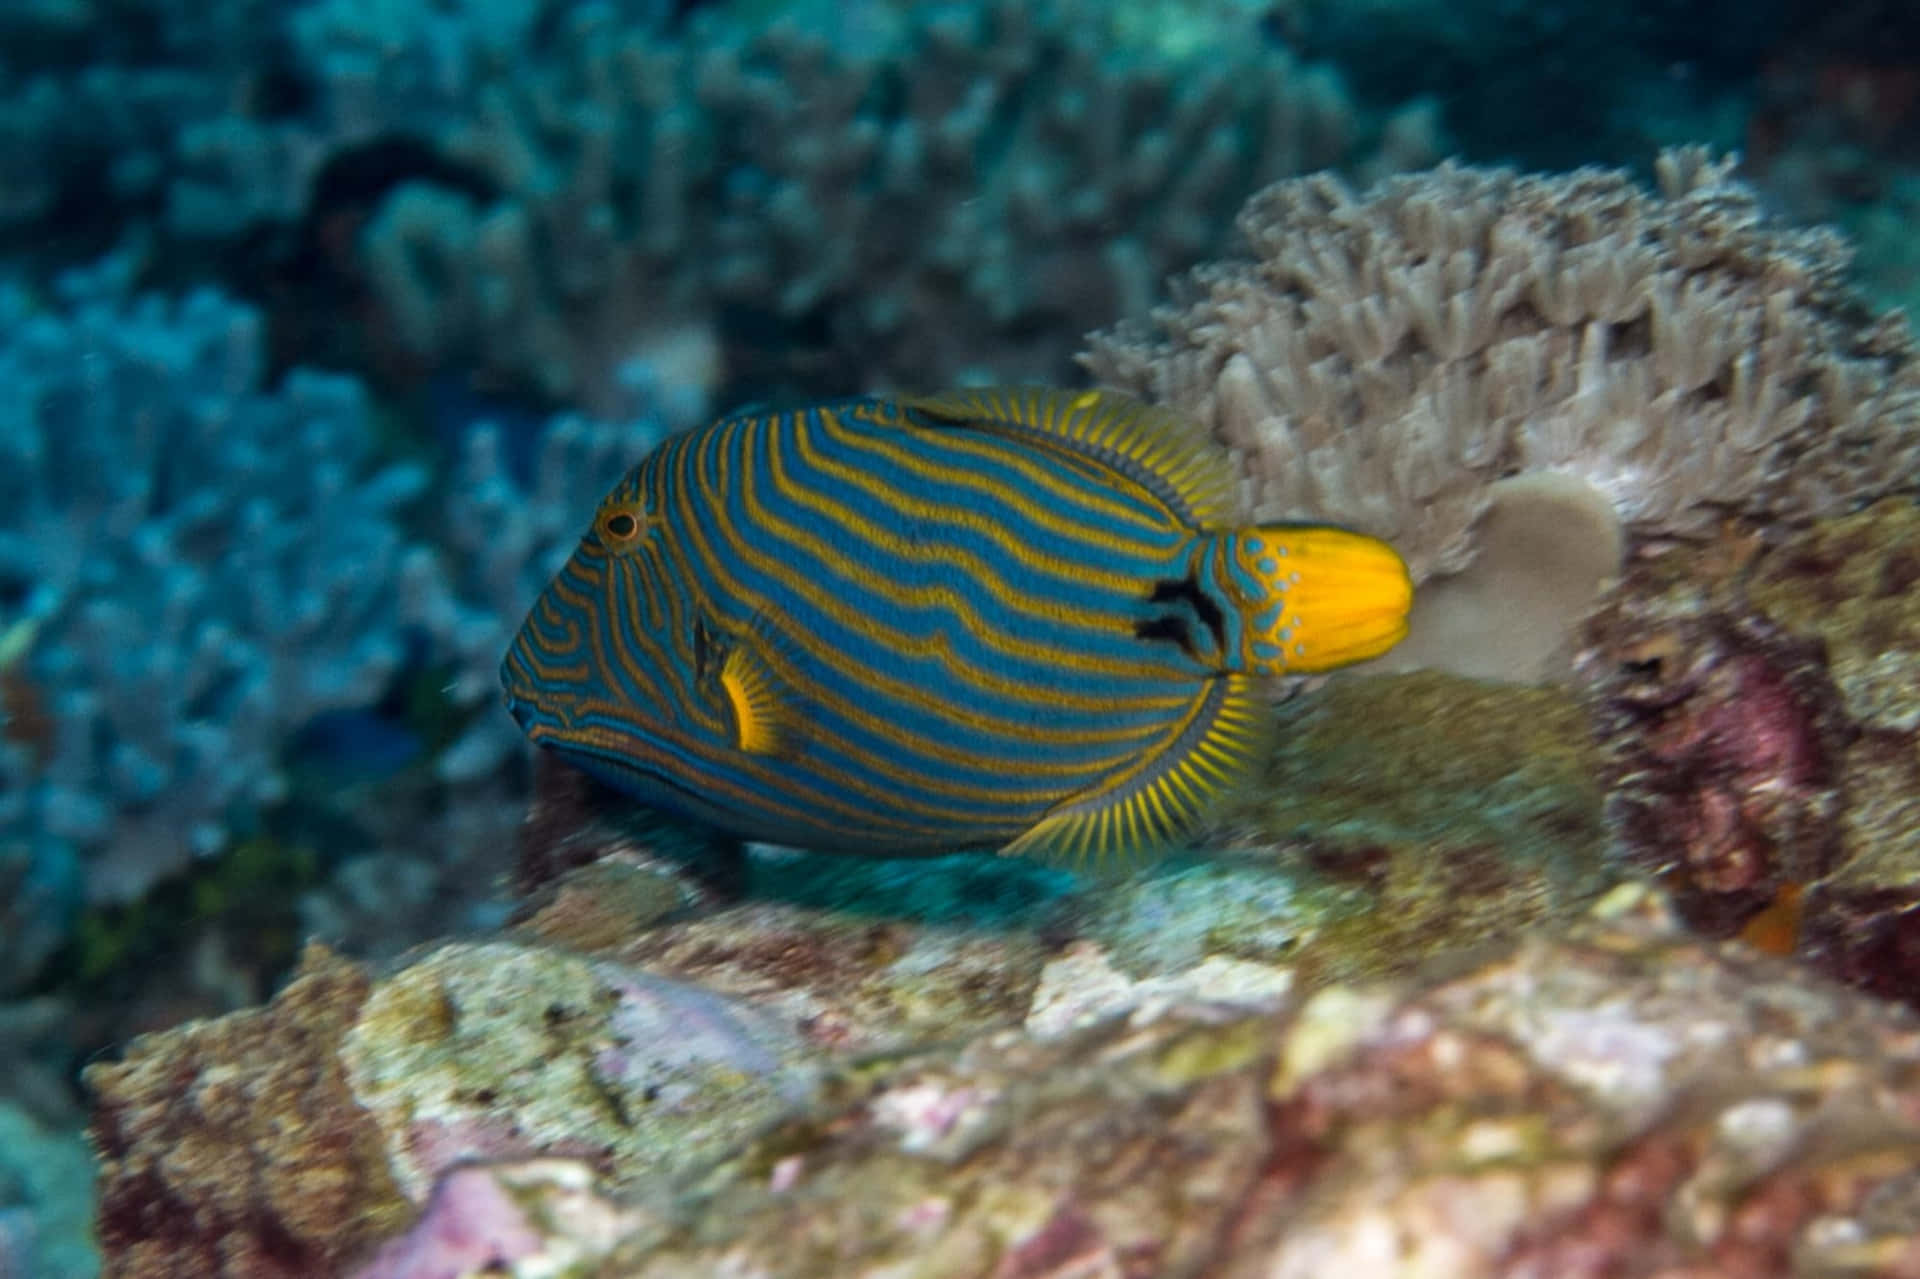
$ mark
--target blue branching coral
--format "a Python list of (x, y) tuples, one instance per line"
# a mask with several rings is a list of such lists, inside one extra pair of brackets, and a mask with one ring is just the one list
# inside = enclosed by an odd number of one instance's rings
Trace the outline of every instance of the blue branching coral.
[[(287, 795), (286, 750), (307, 724), (378, 704), (400, 677), (422, 669), (445, 674), (441, 694), (467, 727), (435, 761), (440, 778), (468, 788), (466, 807), (485, 812), (521, 747), (510, 720), (491, 712), (498, 655), (534, 595), (577, 538), (581, 509), (670, 428), (661, 414), (641, 412), (617, 426), (565, 414), (529, 427), (530, 458), (521, 466), (503, 428), (484, 422), (468, 430), (450, 474), (437, 485), (425, 464), (382, 461), (370, 395), (357, 379), (296, 369), (268, 387), (258, 313), (207, 290), (174, 299), (129, 291), (130, 258), (64, 276), (50, 304), (15, 286), (0, 292), (0, 375), (13, 392), (0, 407), (0, 673), (8, 714), (0, 779), (0, 987), (24, 985), (63, 939), (78, 908), (135, 902), (158, 880), (226, 847)], [(687, 408), (685, 389), (655, 382), (631, 386), (634, 400)], [(413, 833), (373, 819), (367, 837), (414, 846)], [(496, 848), (507, 827), (496, 823), (482, 842)]]
[(42, 308), (17, 288), (0, 295), (0, 378), (10, 389), (0, 408), (0, 580), (11, 621), (33, 640), (10, 674), (44, 732), (9, 749), (0, 840), (80, 860), (90, 901), (130, 901), (161, 876), (221, 847), (232, 829), (283, 793), (278, 756), (286, 737), (317, 713), (373, 702), (405, 656), (402, 625), (393, 608), (403, 543), (395, 516), (428, 480), (417, 465), (375, 465), (375, 432), (364, 392), (352, 379), (295, 371), (275, 390), (262, 385), (262, 330), (256, 314), (214, 294), (132, 298), (111, 268), (67, 278), (59, 305)]
[(371, 279), (422, 355), (462, 352), (603, 412), (607, 373), (663, 328), (751, 313), (789, 346), (781, 372), (824, 363), (847, 385), (940, 385), (971, 376), (1046, 377), (1066, 371), (1071, 333), (1153, 301), (1163, 276), (1222, 243), (1241, 197), (1272, 178), (1330, 165), (1406, 166), (1431, 158), (1432, 139), (1411, 124), (1385, 136), (1351, 107), (1338, 76), (1260, 38), (1250, 16), (1212, 59), (1184, 58), (1115, 30), (1106, 3), (980, 1), (929, 5), (861, 5), (759, 25), (704, 10), (675, 38), (620, 19), (613, 5), (582, 6), (556, 26), (546, 55), (510, 73), (475, 63), (470, 109), (451, 124), (399, 87), (418, 50), (397, 45), (368, 83), (389, 93), (388, 118), (409, 119), (498, 192), (485, 201), (426, 182), (405, 186), (386, 201), (364, 232)]

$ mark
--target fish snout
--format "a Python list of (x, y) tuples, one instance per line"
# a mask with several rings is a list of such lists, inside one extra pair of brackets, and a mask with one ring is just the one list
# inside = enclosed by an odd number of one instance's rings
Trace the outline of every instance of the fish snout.
[(506, 710), (523, 732), (530, 731), (536, 719), (536, 709), (526, 697), (509, 688), (502, 693)]
[(543, 686), (527, 665), (522, 643), (517, 641), (504, 657), (499, 670), (503, 706), (523, 733), (531, 740), (537, 741), (552, 731), (554, 722), (552, 689)]

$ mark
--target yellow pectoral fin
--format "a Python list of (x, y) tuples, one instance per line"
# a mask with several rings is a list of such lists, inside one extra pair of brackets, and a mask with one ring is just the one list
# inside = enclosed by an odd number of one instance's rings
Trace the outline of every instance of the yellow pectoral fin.
[(1167, 747), (1148, 755), (1137, 767), (1057, 806), (1031, 829), (1001, 849), (1003, 855), (1028, 857), (1075, 869), (1131, 864), (1164, 851), (1192, 833), (1217, 801), (1254, 778), (1270, 756), (1273, 714), (1249, 676), (1229, 675), (1210, 681)]
[(730, 712), (734, 747), (747, 753), (770, 755), (791, 744), (796, 716), (793, 699), (785, 695), (784, 686), (750, 637), (730, 646), (720, 668), (718, 685)]

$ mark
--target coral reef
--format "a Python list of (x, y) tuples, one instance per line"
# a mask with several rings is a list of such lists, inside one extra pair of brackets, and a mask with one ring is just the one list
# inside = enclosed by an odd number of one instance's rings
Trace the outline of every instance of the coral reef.
[[(500, 193), (489, 202), (420, 182), (399, 188), (365, 227), (366, 272), (408, 343), (429, 359), (469, 351), (484, 364), (606, 415), (623, 366), (688, 324), (744, 321), (760, 330), (731, 337), (729, 357), (749, 385), (801, 385), (817, 392), (1060, 376), (1081, 331), (1150, 303), (1164, 275), (1218, 249), (1237, 201), (1274, 177), (1361, 160), (1367, 132), (1329, 68), (1305, 66), (1260, 38), (1250, 13), (1221, 19), (1206, 59), (1129, 41), (1112, 30), (1105, 5), (1056, 0), (1037, 5), (987, 2), (936, 7), (904, 6), (873, 23), (864, 41), (833, 41), (797, 19), (754, 26), (717, 11), (697, 13), (675, 41), (589, 13), (561, 25), (556, 45), (533, 67), (475, 85), (470, 115), (434, 138)], [(1425, 162), (1433, 146), (1409, 116), (1370, 162), (1377, 171)]]
[[(517, 0), (437, 4), (118, 1), (9, 7), (0, 17), (0, 226), (7, 258), (0, 359), (17, 393), (0, 420), (14, 490), (1, 528), (0, 993), (90, 984), (111, 961), (131, 970), (112, 1000), (127, 1020), (89, 1019), (79, 1051), (138, 1025), (258, 997), (305, 928), (368, 955), (498, 921), (486, 858), (506, 841), (522, 789), (521, 743), (489, 706), (499, 640), (578, 527), (578, 495), (598, 491), (664, 432), (700, 417), (723, 376), (760, 388), (944, 380), (1012, 358), (1058, 372), (1078, 331), (1152, 295), (1163, 272), (1217, 249), (1233, 207), (1258, 182), (1328, 162), (1380, 171), (1430, 156), (1429, 113), (1354, 113), (1332, 68), (1303, 64), (1261, 37), (1247, 4), (1169, 3), (1151, 17), (1088, 3), (810, 6), (699, 13), (651, 0), (568, 7)], [(225, 905), (179, 909), (227, 894), (211, 859), (252, 835), (296, 865), (250, 939)], [(531, 388), (601, 410), (617, 427), (570, 418), (469, 427), (514, 397), (438, 399), (441, 383), (471, 378), (481, 392)], [(387, 788), (302, 774), (306, 744), (356, 717), (414, 737), (396, 764), (349, 728), (334, 747)], [(444, 417), (456, 458), (443, 475), (412, 462), (426, 412)], [(359, 350), (374, 389), (288, 366)], [(259, 313), (205, 289), (167, 296), (211, 278), (263, 304)], [(112, 247), (106, 266), (63, 276), (60, 267)], [(181, 891), (151, 912), (144, 899), (172, 876)], [(171, 957), (148, 945), (172, 927)]]
[(95, 1098), (90, 1134), (101, 1161), (100, 1235), (112, 1272), (125, 1275), (304, 1276), (337, 1272), (348, 1257), (406, 1222), (410, 1215), (382, 1151), (377, 1126), (354, 1099), (338, 1054), (342, 1037), (368, 998), (370, 983), (363, 971), (315, 946), (296, 977), (269, 1006), (135, 1040), (120, 1061), (89, 1066), (85, 1079)]
[(1913, 796), (1920, 791), (1920, 703), (1908, 674), (1920, 658), (1920, 617), (1914, 605), (1920, 513), (1910, 501), (1891, 498), (1855, 515), (1824, 521), (1765, 545), (1749, 540), (1669, 553), (1637, 563), (1587, 624), (1576, 671), (1603, 747), (1602, 776), (1618, 850), (1667, 884), (1684, 918), (1709, 935), (1747, 934), (1862, 989), (1920, 1007), (1913, 957), (1920, 949), (1920, 848)]
[[(0, 953), (0, 1275), (94, 1273), (88, 1193), (107, 1272), (129, 1276), (712, 1275), (1560, 1275), (1920, 1275), (1920, 375), (1920, 347), (1862, 300), (1902, 291), (1916, 81), (1857, 52), (1918, 27), (1893, 4), (1714, 3), (1729, 36), (1693, 7), (1269, 0), (594, 0), (34, 0), (0, 11)], [(1068, 377), (1080, 341), (1091, 374), (1193, 414), (1235, 455), (1250, 516), (1348, 523), (1394, 540), (1421, 578), (1414, 637), (1388, 664), (1285, 689), (1274, 761), (1199, 848), (1097, 877), (987, 856), (894, 861), (726, 846), (635, 817), (528, 752), (495, 701), (499, 652), (603, 489), (658, 441), (716, 405), (876, 388)], [(1765, 197), (1699, 147), (1662, 153), (1649, 191), (1621, 172), (1400, 171), (1445, 151), (1614, 158), (1675, 132), (1729, 142), (1734, 84), (1789, 20), (1827, 34), (1775, 65), (1752, 129)], [(1877, 277), (1859, 292), (1841, 235), (1783, 226), (1761, 201), (1874, 230)], [(71, 1076), (84, 1061), (99, 1186), (86, 1186)], [(1597, 84), (1550, 123), (1508, 102), (1565, 97), (1574, 59)]]
[[(1382, 973), (1403, 973), (1527, 927), (1558, 929), (1611, 880), (1595, 853), (1598, 805), (1582, 720), (1565, 695), (1428, 674), (1329, 684), (1288, 704), (1287, 749), (1274, 768), (1296, 800), (1265, 796), (1230, 821), (1237, 853), (1087, 881), (1021, 862), (963, 857), (897, 863), (756, 850), (745, 868), (748, 899), (730, 905), (686, 884), (636, 834), (582, 827), (578, 846), (525, 877), (531, 896), (510, 939), (448, 945), (374, 982), (329, 1040), (355, 1118), (380, 1130), (391, 1176), (423, 1213), (421, 1231), (377, 1258), (373, 1274), (437, 1253), (473, 1205), (510, 1200), (517, 1210), (480, 1236), (497, 1257), (571, 1255), (544, 1251), (552, 1221), (594, 1219), (603, 1242), (658, 1227), (661, 1195), (693, 1180), (731, 1182), (758, 1129), (783, 1120), (801, 1125), (747, 1165), (768, 1179), (796, 1176), (814, 1112), (866, 1081), (970, 1043), (991, 1059), (1011, 1036), (1038, 1045), (1069, 1045), (1121, 1018), (1145, 1032), (1169, 1019), (1218, 1023), (1295, 1008), (1303, 990)], [(998, 1084), (953, 1088), (932, 1075), (900, 1079), (871, 1112), (887, 1139), (942, 1161), (999, 1138), (1001, 1121), (985, 1122)], [(464, 1182), (429, 1193), (439, 1174), (475, 1159), (491, 1165)], [(145, 1045), (136, 1060), (171, 1060), (166, 1035)], [(131, 1199), (147, 1185), (112, 1180)], [(1475, 796), (1499, 797), (1474, 817)]]
[[(494, 708), (495, 666), (508, 634), (577, 536), (582, 509), (667, 429), (645, 412), (618, 427), (564, 415), (538, 424), (524, 469), (494, 426), (473, 429), (453, 474), (432, 496), (424, 464), (390, 461), (367, 393), (355, 380), (296, 370), (269, 389), (259, 315), (209, 291), (175, 299), (127, 292), (138, 263), (124, 256), (61, 279), (58, 300), (45, 304), (17, 287), (0, 294), (0, 367), (17, 393), (0, 412), (6, 515), (0, 517), (0, 690), (8, 717), (0, 764), (0, 995), (29, 986), (72, 932), (81, 911), (138, 903), (160, 881), (220, 853), (279, 813), (298, 783), (289, 760), (299, 736), (330, 717), (367, 712), (417, 668), (434, 672), (451, 739), (435, 748), (436, 792), (382, 776), (385, 792), (337, 783), (324, 802), (355, 839), (327, 855), (344, 869), (308, 897), (308, 924), (335, 940), (399, 943), (467, 925), (458, 914), (503, 866), (483, 865), (510, 837), (521, 811), (519, 734)], [(423, 511), (431, 521), (418, 541), (402, 525)], [(342, 751), (366, 753), (349, 735)]]
[(348, 1089), (386, 1135), (388, 1164), (403, 1193), (420, 1202), (447, 1168), (466, 1161), (557, 1154), (587, 1159), (621, 1183), (690, 1176), (763, 1128), (805, 1103), (819, 1086), (819, 1071), (804, 1041), (783, 1022), (715, 992), (643, 971), (556, 951), (492, 943), (455, 943), (377, 984), (337, 1049)]
[(211, 852), (285, 790), (278, 755), (290, 734), (317, 713), (372, 703), (405, 658), (401, 624), (392, 611), (402, 541), (395, 514), (427, 484), (420, 467), (376, 464), (374, 430), (362, 390), (351, 380), (297, 372), (275, 391), (264, 389), (258, 316), (208, 292), (173, 301), (125, 295), (124, 262), (66, 278), (62, 303), (42, 308), (16, 290), (0, 298), (5, 320), (0, 372), (13, 391), (0, 414), (0, 587), (10, 620), (32, 626), (31, 646), (8, 674), (45, 708), (45, 739), (18, 743), (5, 755), (4, 841), (40, 856), (78, 856), (89, 901), (135, 899), (157, 878)]
[[(348, 295), (371, 289), (381, 350), (365, 350), (365, 335), (333, 334), (369, 362), (417, 360), (535, 389), (602, 417), (626, 417), (622, 386), (635, 374), (689, 381), (686, 338), (724, 327), (743, 384), (844, 392), (880, 385), (939, 386), (981, 375), (1061, 376), (1081, 331), (1146, 305), (1166, 274), (1221, 250), (1233, 208), (1265, 181), (1334, 164), (1370, 174), (1430, 162), (1440, 151), (1428, 105), (1395, 100), (1378, 111), (1354, 109), (1333, 66), (1304, 63), (1265, 35), (1255, 6), (1182, 2), (1119, 15), (1094, 0), (831, 6), (800, 0), (755, 8), (616, 0), (585, 6), (491, 0), (427, 6), (336, 0), (293, 6), (226, 0), (185, 16), (151, 5), (149, 37), (129, 39), (105, 13), (80, 5), (63, 36), (18, 41), (0, 56), (0, 138), (6, 138), (0, 230), (64, 233), (97, 252), (132, 231), (151, 232), (241, 289), (264, 288), (258, 265), (306, 269), (264, 243), (325, 261)], [(330, 207), (336, 169), (399, 147), (415, 153), (346, 206)], [(364, 327), (369, 315), (287, 315), (287, 329)]]
[[(1920, 452), (1920, 360), (1902, 323), (1864, 317), (1844, 287), (1847, 247), (1835, 234), (1773, 225), (1726, 162), (1684, 149), (1661, 155), (1657, 197), (1615, 171), (1537, 177), (1451, 166), (1386, 181), (1362, 197), (1327, 175), (1281, 183), (1254, 197), (1239, 220), (1252, 257), (1199, 269), (1183, 286), (1183, 303), (1155, 311), (1152, 330), (1126, 326), (1094, 338), (1084, 362), (1097, 378), (1180, 408), (1202, 421), (1240, 458), (1248, 507), (1259, 517), (1336, 520), (1395, 541), (1426, 591), (1406, 660), (1443, 663), (1508, 622), (1494, 602), (1523, 598), (1539, 577), (1538, 554), (1515, 557), (1538, 570), (1511, 588), (1472, 579), (1488, 530), (1537, 531), (1543, 517), (1488, 521), (1521, 481), (1545, 475), (1572, 481), (1548, 496), (1548, 509), (1603, 542), (1703, 535), (1732, 513), (1782, 521), (1836, 514), (1867, 498), (1912, 487)], [(1555, 618), (1504, 674), (1538, 677), (1592, 593)], [(1423, 630), (1451, 636), (1448, 644), (1424, 645)]]
[[(1579, 700), (1561, 689), (1500, 686), (1426, 672), (1339, 681), (1281, 706), (1279, 747), (1262, 783), (1223, 814), (1222, 847), (1253, 849), (1283, 865), (1301, 864), (1305, 900), (1268, 917), (1298, 921), (1290, 958), (1310, 974), (1347, 980), (1413, 967), (1428, 957), (1565, 918), (1611, 886), (1620, 871), (1607, 863), (1597, 753)], [(1216, 947), (1242, 911), (1223, 907), (1209, 917)]]
[[(1395, 983), (1300, 988), (1285, 966), (1211, 961), (1184, 977), (1123, 981), (1093, 942), (1056, 948), (1020, 999), (989, 1019), (930, 1024), (881, 1056), (861, 1049), (813, 1058), (828, 1071), (752, 1124), (726, 1108), (676, 1111), (685, 1145), (622, 1139), (617, 1114), (638, 1103), (674, 1111), (673, 1068), (651, 1102), (594, 1089), (524, 1087), (552, 1071), (727, 1041), (734, 1088), (783, 1078), (778, 1064), (726, 1030), (742, 1016), (778, 1021), (767, 992), (726, 995), (686, 985), (664, 1024), (621, 1049), (624, 999), (593, 999), (613, 971), (649, 990), (662, 977), (537, 947), (451, 946), (372, 986), (323, 958), (270, 1009), (176, 1032), (95, 1077), (108, 1091), (95, 1130), (112, 1136), (106, 1242), (116, 1274), (166, 1274), (179, 1223), (217, 1220), (198, 1199), (144, 1217), (144, 1242), (114, 1227), (152, 1185), (129, 1175), (168, 1149), (169, 1131), (126, 1147), (127, 1076), (205, 1053), (220, 1035), (278, 1033), (288, 1056), (351, 1091), (299, 1126), (270, 1123), (286, 1094), (227, 1084), (227, 1132), (256, 1134), (237, 1166), (299, 1167), (316, 1154), (312, 1128), (375, 1137), (414, 1188), (413, 1228), (375, 1252), (358, 1232), (362, 1276), (443, 1273), (486, 1263), (500, 1273), (787, 1274), (1061, 1275), (1100, 1272), (1299, 1274), (1409, 1270), (1464, 1276), (1565, 1273), (1576, 1261), (1617, 1270), (1780, 1275), (1911, 1272), (1918, 1264), (1920, 1021), (1746, 948), (1685, 939), (1658, 899), (1637, 888), (1611, 894), (1587, 921), (1423, 969)], [(420, 1166), (422, 1112), (398, 1103), (400, 1094), (432, 1096), (497, 1128), (503, 1159), (456, 1141)], [(419, 1080), (364, 1074), (371, 1053), (398, 1064), (435, 1035), (458, 1048)], [(573, 975), (552, 1006), (487, 973), (497, 965)], [(872, 956), (851, 952), (786, 963), (789, 972), (867, 966)], [(524, 1059), (534, 1073), (486, 1071), (534, 1048), (545, 1034), (553, 1052)], [(871, 1004), (861, 1045), (881, 1040), (890, 1009)], [(241, 1269), (208, 1255), (196, 1274), (280, 1273)], [(572, 1151), (550, 1147), (595, 1131), (615, 1139)], [(292, 1015), (295, 1002), (332, 1008), (325, 1022)], [(315, 998), (321, 981), (346, 981), (344, 997)], [(442, 1088), (473, 1069), (477, 1092)], [(245, 1055), (223, 1080), (251, 1078)], [(520, 1026), (492, 1044), (484, 1026)]]

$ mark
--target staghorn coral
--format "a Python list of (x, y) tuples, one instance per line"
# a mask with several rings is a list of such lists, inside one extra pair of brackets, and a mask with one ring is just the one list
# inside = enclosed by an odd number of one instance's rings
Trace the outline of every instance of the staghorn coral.
[[(256, 287), (262, 230), (313, 231), (346, 293), (370, 283), (403, 352), (434, 366), (471, 367), (606, 417), (624, 416), (621, 381), (631, 366), (659, 362), (687, 328), (730, 324), (743, 381), (845, 392), (873, 384), (938, 386), (983, 373), (1060, 376), (1083, 330), (1148, 304), (1165, 275), (1221, 248), (1236, 205), (1262, 182), (1327, 165), (1377, 173), (1427, 162), (1439, 151), (1431, 102), (1356, 111), (1335, 67), (1304, 63), (1263, 33), (1259, 5), (1174, 3), (1119, 12), (1100, 0), (960, 0), (935, 6), (781, 0), (750, 14), (710, 5), (677, 19), (666, 0), (453, 0), (428, 6), (374, 0), (226, 1), (162, 14), (157, 0), (136, 0), (163, 44), (125, 39), (102, 10), (77, 11), (62, 46), (95, 52), (94, 64), (0, 49), (0, 228), (73, 237), (88, 252), (138, 227), (195, 256), (220, 251), (239, 288)], [(445, 158), (367, 206), (333, 218), (321, 193), (336, 165), (400, 141)], [(300, 275), (305, 250), (272, 257), (273, 270)], [(316, 322), (293, 301), (288, 333)]]
[[(589, 503), (668, 429), (659, 415), (642, 409), (618, 427), (558, 415), (516, 441), (491, 425), (470, 431), (448, 481), (429, 499), (425, 466), (384, 460), (377, 406), (359, 381), (296, 369), (269, 387), (259, 314), (208, 290), (177, 298), (130, 291), (140, 260), (127, 253), (61, 278), (50, 301), (15, 287), (0, 288), (0, 369), (15, 392), (0, 410), (0, 708), (0, 996), (32, 984), (88, 908), (116, 909), (289, 812), (328, 809), (327, 881), (303, 903), (308, 925), (338, 942), (378, 952), (498, 917), (480, 900), (524, 803), (521, 735), (494, 710), (495, 666), (511, 630), (578, 535)], [(445, 681), (447, 747), (436, 753), (437, 777), (382, 775), (377, 784), (302, 785), (301, 743), (318, 722), (360, 713), (431, 678)], [(635, 404), (675, 403), (673, 386), (634, 385)], [(411, 541), (401, 522), (417, 513), (425, 541)]]
[[(219, 122), (261, 117), (278, 64), (273, 48), (276, 5), (267, 0), (212, 0), (188, 6), (165, 0), (56, 0), (50, 3), (10, 3), (0, 10), (0, 232), (25, 231), (39, 250), (75, 237), (90, 253), (113, 241), (129, 222), (178, 196), (174, 184), (198, 134)], [(237, 186), (222, 193), (228, 200), (193, 202), (197, 211), (231, 227), (258, 203), (252, 190)]]
[[(1432, 615), (1482, 555), (1493, 512), (1524, 500), (1550, 512), (1506, 522), (1522, 545), (1542, 527), (1573, 520), (1591, 546), (1623, 530), (1628, 542), (1707, 533), (1729, 514), (1787, 521), (1838, 513), (1864, 498), (1912, 487), (1920, 459), (1920, 360), (1906, 328), (1892, 316), (1873, 322), (1857, 308), (1843, 281), (1848, 249), (1834, 233), (1771, 224), (1727, 161), (1688, 148), (1659, 157), (1660, 194), (1644, 192), (1623, 173), (1588, 169), (1557, 177), (1444, 165), (1426, 174), (1390, 178), (1360, 197), (1330, 175), (1279, 183), (1251, 200), (1238, 224), (1252, 257), (1201, 268), (1179, 286), (1181, 303), (1155, 311), (1152, 328), (1126, 327), (1095, 336), (1083, 361), (1096, 378), (1182, 409), (1205, 423), (1239, 458), (1247, 504), (1258, 517), (1335, 520), (1393, 540), (1408, 557)], [(1531, 651), (1511, 658), (1506, 673), (1536, 674), (1578, 606), (1563, 608)], [(1602, 577), (1590, 555), (1581, 570), (1594, 588)], [(1542, 499), (1542, 477), (1564, 482)]]

